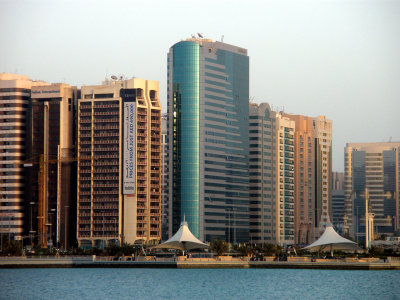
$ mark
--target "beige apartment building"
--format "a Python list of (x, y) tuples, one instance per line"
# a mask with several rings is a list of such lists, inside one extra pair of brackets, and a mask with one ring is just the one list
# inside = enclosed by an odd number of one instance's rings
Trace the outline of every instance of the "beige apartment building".
[(272, 243), (280, 245), (290, 245), (294, 243), (294, 164), (295, 147), (294, 142), (295, 122), (273, 111), (267, 103), (256, 104), (252, 103), (249, 108), (249, 197), (250, 238), (252, 243)]
[(287, 117), (295, 122), (295, 146), (296, 150), (295, 163), (295, 197), (296, 201), (295, 206), (295, 240), (297, 244), (308, 244), (314, 241), (324, 231), (326, 224), (331, 222), (332, 218), (331, 199), (331, 186), (332, 160), (331, 156), (332, 150), (332, 121), (328, 120), (324, 116), (319, 116), (315, 118), (301, 115), (297, 115), (283, 114)]
[(161, 238), (161, 108), (158, 96), (158, 82), (134, 78), (127, 80), (107, 80), (101, 85), (83, 86), (78, 104), (78, 178), (77, 239), (81, 247), (102, 247), (109, 242), (145, 243), (157, 241)]
[(1, 73), (0, 76), (0, 231), (2, 237), (5, 233), (10, 238), (21, 239), (26, 228), (26, 216), (32, 212), (32, 207), (25, 206), (25, 198), (27, 194), (27, 185), (25, 181), (26, 172), (22, 162), (27, 159), (27, 152), (29, 145), (26, 138), (29, 130), (29, 119), (31, 100), (31, 87), (38, 85), (48, 85), (43, 82), (34, 82), (26, 76), (21, 75)]

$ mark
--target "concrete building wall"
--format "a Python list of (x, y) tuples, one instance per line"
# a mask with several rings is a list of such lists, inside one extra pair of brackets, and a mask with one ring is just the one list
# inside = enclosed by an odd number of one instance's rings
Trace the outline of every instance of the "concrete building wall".
[(295, 231), (296, 243), (304, 244), (308, 244), (314, 241), (323, 232), (325, 227), (332, 220), (331, 197), (332, 145), (332, 122), (323, 116), (313, 117), (298, 115), (283, 114), (287, 117), (296, 122), (295, 142), (296, 154), (295, 165), (295, 174), (296, 214)]
[[(158, 82), (134, 78), (129, 80), (107, 81), (101, 86), (83, 86), (78, 106), (79, 117), (78, 128), (78, 227), (77, 234), (80, 245), (87, 246), (104, 246), (106, 242), (147, 242), (158, 241), (161, 237), (161, 108), (158, 95)], [(133, 192), (125, 192), (125, 172), (129, 172), (132, 167), (135, 174)], [(127, 131), (132, 131), (132, 141), (123, 139)], [(127, 165), (127, 159), (133, 160), (132, 165)], [(126, 111), (126, 103), (133, 111)], [(134, 103), (132, 107), (128, 105)]]
[(276, 141), (275, 130), (275, 114), (267, 103), (261, 103), (260, 105), (256, 104), (250, 104), (249, 111), (249, 207), (249, 219), (250, 241), (255, 244), (266, 243), (277, 243), (276, 233), (275, 210), (276, 203), (275, 194), (275, 174), (276, 154), (275, 145)]
[(276, 203), (275, 208), (275, 216), (276, 228), (275, 226), (277, 243), (281, 245), (291, 245), (295, 243), (295, 200), (295, 192), (294, 188), (295, 184), (294, 180), (295, 178), (295, 159), (294, 134), (296, 129), (295, 122), (279, 113), (276, 113), (275, 118), (275, 128), (276, 140), (275, 149), (276, 153), (275, 180), (276, 184), (275, 191), (275, 199)]

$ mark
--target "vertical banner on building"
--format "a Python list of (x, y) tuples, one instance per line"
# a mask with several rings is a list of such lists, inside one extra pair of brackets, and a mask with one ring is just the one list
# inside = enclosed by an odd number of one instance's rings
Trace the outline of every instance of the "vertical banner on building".
[(123, 101), (123, 146), (123, 194), (136, 194), (136, 89), (120, 89), (121, 97)]

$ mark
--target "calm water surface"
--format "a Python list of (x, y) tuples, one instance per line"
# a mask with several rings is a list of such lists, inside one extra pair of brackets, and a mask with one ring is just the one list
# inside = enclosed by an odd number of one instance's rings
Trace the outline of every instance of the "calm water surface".
[(0, 273), (0, 299), (191, 299), (320, 299), (400, 299), (400, 271), (368, 271), (314, 270), (244, 269), (201, 269), (187, 270), (165, 269), (2, 269)]

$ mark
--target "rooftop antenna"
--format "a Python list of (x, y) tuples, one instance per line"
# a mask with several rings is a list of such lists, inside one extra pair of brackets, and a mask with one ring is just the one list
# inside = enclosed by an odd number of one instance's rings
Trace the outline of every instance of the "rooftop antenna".
[(203, 34), (201, 33), (197, 33), (197, 34), (200, 38), (204, 38)]
[(221, 41), (222, 43), (224, 39), (224, 35), (222, 35), (221, 37)]

